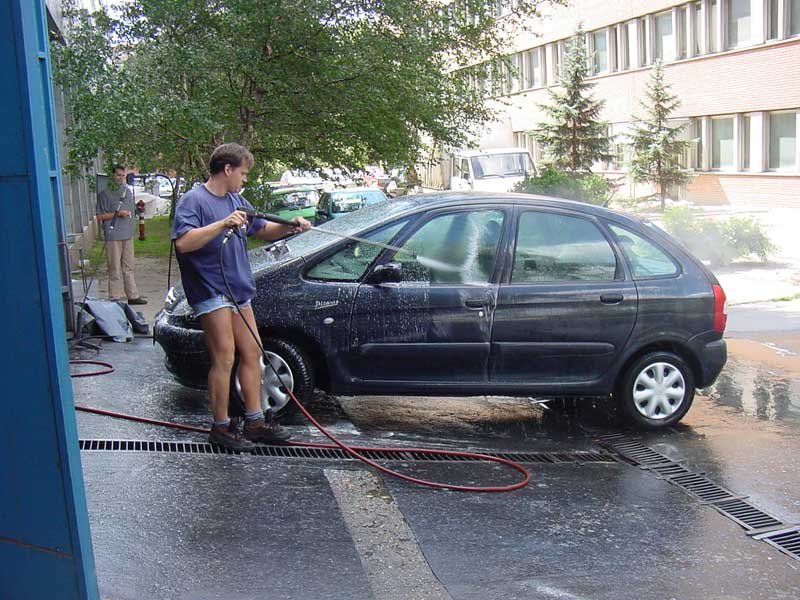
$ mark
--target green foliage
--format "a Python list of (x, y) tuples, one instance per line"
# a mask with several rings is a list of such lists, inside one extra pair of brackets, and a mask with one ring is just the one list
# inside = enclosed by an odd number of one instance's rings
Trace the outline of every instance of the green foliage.
[(613, 158), (610, 152), (610, 142), (607, 123), (598, 119), (605, 102), (591, 98), (591, 90), (595, 84), (585, 81), (589, 75), (588, 60), (584, 32), (579, 29), (570, 41), (570, 47), (564, 62), (559, 87), (548, 88), (551, 104), (541, 106), (548, 118), (533, 134), (536, 140), (543, 145), (549, 159), (556, 168), (573, 172), (589, 172), (596, 161), (609, 161)]
[(716, 266), (726, 265), (735, 259), (753, 255), (757, 256), (763, 261), (767, 260), (769, 255), (775, 252), (776, 248), (759, 222), (749, 217), (733, 217), (725, 221), (714, 221), (703, 219), (701, 211), (683, 206), (675, 206), (666, 209), (664, 213), (664, 224), (667, 230), (682, 242), (695, 256)]
[(539, 176), (528, 176), (515, 187), (514, 191), (570, 199), (597, 205), (606, 205), (613, 192), (613, 185), (601, 175), (589, 173), (576, 174), (560, 170), (551, 165), (541, 170)]
[(680, 104), (679, 98), (669, 92), (669, 87), (665, 84), (662, 64), (659, 60), (654, 65), (646, 93), (647, 101), (641, 103), (647, 114), (645, 119), (633, 118), (638, 122), (634, 127), (631, 140), (632, 156), (630, 172), (635, 181), (645, 181), (653, 183), (658, 189), (661, 202), (661, 210), (665, 210), (665, 198), (669, 187), (684, 185), (692, 179), (692, 172), (681, 167), (680, 160), (685, 150), (690, 147), (691, 142), (678, 139), (686, 125), (669, 125), (668, 118)]
[(303, 167), (326, 165), (352, 167), (380, 161), (390, 164), (413, 164), (424, 138), (459, 147), (493, 115), (480, 92), (451, 67), (499, 56), (514, 27), (546, 4), (561, 3), (565, 0), (519, 0), (509, 18), (495, 19), (496, 0), (467, 0), (444, 11), (440, 0), (272, 0), (264, 3), (245, 0), (131, 0), (120, 4), (112, 14), (79, 10), (75, 0), (65, 0), (64, 12), (67, 46), (53, 45), (55, 80), (65, 88), (75, 123), (70, 132), (70, 161), (76, 171), (102, 151), (106, 158), (137, 165), (141, 171), (163, 171), (192, 180), (203, 176), (207, 159), (216, 144), (233, 140), (249, 147), (257, 159), (252, 179), (276, 172), (276, 164)]

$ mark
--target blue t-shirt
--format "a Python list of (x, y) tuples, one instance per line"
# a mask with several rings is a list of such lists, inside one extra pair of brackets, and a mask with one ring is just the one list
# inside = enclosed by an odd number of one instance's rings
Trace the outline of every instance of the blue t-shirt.
[[(230, 296), (220, 270), (219, 255), (225, 231), (204, 246), (191, 252), (182, 253), (176, 250), (182, 282), (188, 303), (192, 306), (218, 295)], [(222, 197), (214, 195), (205, 186), (200, 185), (183, 195), (176, 208), (171, 239), (176, 239), (193, 229), (206, 226), (223, 219), (240, 207), (253, 208), (251, 204), (239, 194), (229, 193)], [(247, 240), (241, 229), (224, 245), (222, 261), (234, 300), (240, 304), (251, 300), (255, 294), (255, 283), (247, 253)], [(255, 218), (249, 222), (246, 231), (248, 236), (257, 232), (266, 225), (266, 220)]]

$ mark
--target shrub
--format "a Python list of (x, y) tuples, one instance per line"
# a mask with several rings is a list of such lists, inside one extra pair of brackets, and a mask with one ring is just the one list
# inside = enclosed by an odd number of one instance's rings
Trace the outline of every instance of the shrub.
[(666, 209), (664, 213), (664, 227), (683, 243), (695, 256), (716, 266), (726, 265), (735, 259), (752, 255), (758, 256), (762, 261), (766, 261), (769, 254), (776, 250), (759, 222), (751, 218), (734, 217), (725, 221), (719, 222), (704, 219), (701, 211), (683, 206), (674, 206)]
[(600, 175), (589, 173), (575, 173), (562, 171), (552, 166), (548, 166), (540, 171), (539, 176), (528, 176), (514, 188), (514, 191), (535, 194), (564, 198), (599, 205), (606, 205), (613, 192), (613, 185)]

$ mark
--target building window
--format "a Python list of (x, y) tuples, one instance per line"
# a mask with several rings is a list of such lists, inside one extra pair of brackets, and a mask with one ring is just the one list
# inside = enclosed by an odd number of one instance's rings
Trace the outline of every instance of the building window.
[(626, 70), (630, 67), (629, 58), (629, 50), (628, 25), (623, 25), (617, 28), (617, 57), (618, 55), (617, 64), (617, 68), (621, 71)]
[(768, 29), (769, 33), (767, 38), (773, 40), (779, 38), (779, 10), (780, 0), (769, 0), (769, 9), (768, 13), (769, 25)]
[(531, 49), (527, 54), (527, 67), (525, 87), (528, 88), (541, 86), (545, 85), (543, 61), (541, 59), (541, 53), (539, 48)]
[(598, 74), (607, 72), (609, 70), (608, 65), (608, 45), (607, 34), (605, 30), (601, 31), (592, 32), (593, 55), (593, 74), (597, 75)]
[(800, 0), (792, 0), (789, 4), (789, 35), (792, 36), (800, 34)]
[(638, 66), (645, 66), (650, 64), (647, 49), (648, 44), (647, 42), (648, 30), (646, 18), (640, 18), (637, 23), (638, 23), (637, 35), (638, 45), (637, 51), (638, 53)]
[(676, 11), (677, 33), (676, 37), (677, 45), (677, 59), (684, 59), (687, 55), (687, 14), (689, 10), (688, 6), (684, 7), (679, 7)]
[(712, 136), (712, 169), (725, 170), (730, 170), (734, 169), (734, 121), (732, 117), (714, 117), (711, 122)]
[(786, 113), (770, 113), (769, 118), (769, 169), (774, 170), (794, 170), (796, 165), (796, 149), (797, 119), (795, 111)]
[(673, 28), (672, 16), (672, 12), (666, 12), (655, 16), (655, 58), (664, 61), (671, 61), (675, 59), (675, 40)]
[(742, 118), (742, 133), (741, 137), (742, 141), (741, 145), (742, 161), (742, 170), (749, 171), (751, 167), (750, 161), (751, 145), (751, 115), (744, 115)]
[(695, 2), (693, 11), (694, 17), (692, 25), (693, 29), (693, 43), (692, 52), (693, 56), (697, 56), (701, 55), (703, 51), (702, 42), (704, 38), (704, 33), (705, 29), (704, 24), (704, 19), (703, 2)]
[(642, 64), (639, 59), (639, 28), (640, 26), (638, 20), (627, 23), (625, 27), (626, 33), (625, 35), (626, 39), (627, 55), (626, 60), (629, 68), (636, 68)]
[(727, 48), (735, 48), (749, 44), (751, 40), (751, 5), (750, 0), (727, 0)]
[(711, 0), (710, 5), (710, 17), (708, 26), (709, 36), (709, 42), (707, 48), (707, 53), (712, 53), (717, 52), (719, 48), (718, 31), (719, 15), (719, 5), (718, 0)]

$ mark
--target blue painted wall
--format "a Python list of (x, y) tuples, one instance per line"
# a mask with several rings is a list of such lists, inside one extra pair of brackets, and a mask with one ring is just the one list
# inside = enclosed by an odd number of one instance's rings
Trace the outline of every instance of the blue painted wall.
[(0, 296), (0, 375), (3, 412), (0, 418), (0, 597), (4, 599), (93, 599), (98, 597), (80, 462), (65, 339), (65, 325), (61, 297), (57, 231), (61, 201), (45, 14), (43, 0), (0, 0), (0, 175), (0, 278), (3, 287)]

